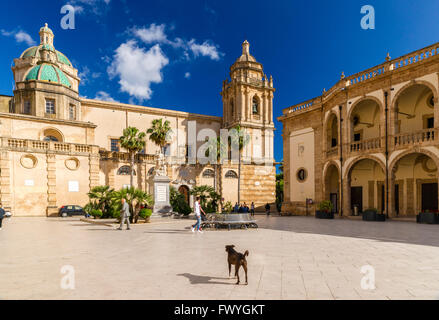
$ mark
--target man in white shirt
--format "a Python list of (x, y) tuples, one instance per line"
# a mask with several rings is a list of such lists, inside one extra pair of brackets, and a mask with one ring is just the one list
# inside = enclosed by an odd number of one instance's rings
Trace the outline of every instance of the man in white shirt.
[(199, 233), (204, 233), (200, 230), (201, 224), (201, 213), (202, 211), (205, 216), (205, 213), (200, 204), (200, 197), (197, 197), (195, 202), (194, 209), (196, 215), (197, 221), (197, 222), (192, 228), (192, 232), (196, 232), (195, 231), (196, 228)]

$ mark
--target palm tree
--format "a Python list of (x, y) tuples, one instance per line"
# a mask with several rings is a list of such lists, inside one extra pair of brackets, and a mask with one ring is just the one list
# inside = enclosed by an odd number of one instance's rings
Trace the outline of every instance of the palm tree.
[(93, 188), (92, 188), (88, 194), (89, 199), (94, 201), (99, 208), (105, 214), (109, 209), (112, 203), (112, 200), (114, 189), (112, 189), (108, 186), (98, 186)]
[[(221, 137), (216, 137), (218, 138), (211, 138), (207, 141), (208, 145), (208, 148), (206, 149), (205, 156), (210, 159), (211, 165), (214, 161), (213, 165), (215, 169), (215, 176), (214, 180), (215, 192), (217, 189), (218, 182), (217, 176), (218, 176), (217, 172), (219, 167), (222, 163), (222, 158), (223, 160), (226, 155), (227, 151), (226, 145)], [(211, 153), (212, 151), (212, 157), (210, 157)], [(215, 155), (216, 152), (216, 157)]]
[(152, 206), (154, 203), (153, 197), (149, 194), (139, 189), (135, 189), (134, 197), (136, 201), (135, 209), (134, 210), (134, 223), (138, 223), (139, 213), (140, 211), (142, 206)]
[(235, 133), (230, 138), (230, 142), (229, 140), (230, 145), (238, 148), (239, 152), (238, 178), (238, 202), (239, 204), (241, 199), (240, 195), (241, 173), (242, 151), (246, 145), (250, 142), (250, 136), (246, 133), (244, 129), (242, 129), (240, 125), (236, 125), (238, 126), (234, 127)]
[(211, 195), (215, 193), (215, 190), (211, 186), (203, 185), (202, 186), (198, 186), (194, 187), (193, 188), (190, 192), (190, 194), (196, 197), (200, 197), (200, 205), (204, 208), (206, 208), (207, 202), (207, 201), (211, 196)]
[(172, 130), (170, 126), (170, 122), (167, 120), (163, 122), (163, 119), (156, 119), (152, 121), (152, 126), (146, 132), (146, 133), (150, 134), (149, 139), (149, 140), (153, 142), (158, 146), (160, 147), (160, 152), (164, 154), (164, 148), (168, 142), (169, 140), (169, 136), (172, 132)]
[[(227, 146), (223, 140), (221, 136), (216, 138), (210, 138), (207, 143), (208, 143), (208, 148), (206, 149), (205, 156), (208, 157), (211, 162), (213, 161), (214, 171), (214, 187), (216, 192), (218, 190), (218, 184), (221, 185), (221, 182), (219, 178), (222, 175), (218, 172), (223, 159), (226, 155), (227, 151)], [(222, 188), (219, 188), (220, 190), (221, 196), (219, 200), (220, 202), (220, 213), (222, 206)], [(213, 155), (210, 159), (211, 151)], [(216, 152), (216, 157), (214, 156)]]
[(139, 152), (145, 149), (146, 142), (145, 141), (146, 134), (143, 132), (139, 132), (139, 129), (132, 127), (127, 127), (123, 132), (123, 136), (120, 137), (120, 143), (121, 147), (127, 150), (129, 154), (130, 158), (130, 186), (133, 187), (134, 173), (134, 169), (135, 155)]
[(119, 190), (121, 191), (114, 192), (113, 199), (120, 202), (121, 199), (125, 199), (129, 206), (132, 213), (131, 219), (133, 223), (137, 223), (140, 209), (141, 205), (145, 205), (149, 206), (153, 204), (153, 200), (152, 196), (145, 192), (139, 189), (132, 187), (126, 188)]

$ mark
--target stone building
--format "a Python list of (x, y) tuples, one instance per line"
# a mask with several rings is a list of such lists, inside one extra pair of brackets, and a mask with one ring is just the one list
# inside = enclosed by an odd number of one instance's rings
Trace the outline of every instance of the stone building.
[(392, 60), (388, 54), (384, 63), (348, 77), (343, 74), (338, 82), (328, 91), (324, 90), (321, 96), (285, 109), (279, 119), (283, 125), (285, 187), (285, 200), (282, 210), (284, 214), (314, 214), (317, 204), (325, 199), (332, 202), (336, 213), (345, 216), (352, 215), (355, 207), (361, 212), (373, 208), (392, 217), (414, 215), (422, 211), (438, 211), (438, 187), (439, 145), (438, 133), (439, 123), (438, 93), (439, 87), (439, 43)]
[[(249, 54), (249, 43), (243, 42), (243, 53), (230, 69), (231, 81), (224, 81), (222, 90), (224, 117), (219, 117), (162, 109), (86, 99), (79, 96), (79, 82), (78, 71), (64, 54), (54, 49), (54, 32), (45, 25), (40, 31), (40, 45), (25, 50), (21, 56), (14, 60), (13, 72), (15, 83), (14, 96), (0, 96), (0, 195), (2, 206), (17, 216), (55, 216), (60, 206), (69, 204), (84, 205), (88, 202), (87, 193), (93, 186), (108, 185), (118, 190), (130, 184), (130, 171), (128, 154), (120, 148), (119, 139), (126, 127), (131, 126), (146, 131), (151, 125), (152, 120), (161, 118), (170, 122), (173, 131), (172, 140), (166, 148), (166, 169), (172, 185), (186, 196), (188, 203), (192, 204), (193, 200), (189, 193), (195, 185), (209, 185), (214, 187), (222, 194), (225, 201), (237, 202), (238, 190), (238, 163), (229, 159), (220, 165), (218, 170), (210, 164), (188, 163), (186, 158), (205, 144), (205, 137), (201, 136), (203, 129), (214, 129), (219, 136), (220, 129), (241, 125), (252, 137), (251, 142), (244, 148), (241, 181), (241, 201), (249, 203), (254, 201), (258, 207), (275, 201), (275, 172), (273, 154), (273, 81), (265, 76), (261, 65)], [(137, 155), (134, 171), (136, 187), (151, 192), (158, 147), (147, 140), (146, 149)], [(195, 146), (188, 143), (190, 125), (194, 123), (198, 141)]]

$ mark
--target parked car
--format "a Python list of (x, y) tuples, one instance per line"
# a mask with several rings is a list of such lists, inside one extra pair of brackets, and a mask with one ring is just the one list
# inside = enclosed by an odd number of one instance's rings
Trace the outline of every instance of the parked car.
[(62, 217), (81, 216), (81, 215), (84, 216), (85, 215), (85, 211), (84, 210), (81, 206), (73, 205), (65, 205), (67, 206), (62, 206), (59, 211), (59, 216)]

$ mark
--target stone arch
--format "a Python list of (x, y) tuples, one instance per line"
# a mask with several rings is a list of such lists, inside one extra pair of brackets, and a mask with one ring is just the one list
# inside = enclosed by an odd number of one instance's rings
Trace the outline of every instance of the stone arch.
[(392, 178), (396, 170), (396, 165), (400, 160), (408, 155), (413, 154), (420, 153), (418, 154), (423, 154), (431, 158), (435, 163), (438, 168), (439, 168), (439, 157), (431, 151), (421, 148), (417, 147), (419, 148), (412, 148), (403, 152), (399, 154), (393, 159), (391, 161), (389, 164), (389, 172)]
[(254, 115), (260, 115), (261, 113), (261, 100), (257, 94), (254, 94), (251, 101), (252, 113)]
[[(340, 179), (341, 173), (339, 164), (335, 161), (330, 160), (324, 165), (322, 181), (323, 181), (323, 199), (328, 200), (332, 202), (334, 206), (334, 212), (340, 212), (339, 210), (341, 206), (340, 197), (341, 186), (340, 184), (341, 180)], [(336, 171), (336, 175), (337, 175), (335, 184), (336, 186), (334, 189), (334, 180), (331, 181), (330, 173), (333, 174), (330, 170), (334, 168)]]
[(329, 142), (328, 134), (328, 130), (330, 123), (330, 121), (333, 121), (333, 117), (335, 116), (337, 124), (337, 132), (338, 132), (337, 136), (338, 146), (340, 143), (340, 134), (339, 117), (338, 113), (333, 110), (330, 110), (325, 117), (324, 124), (323, 133), (323, 137), (324, 141), (323, 142), (324, 146), (324, 150), (327, 151), (331, 148), (331, 145), (327, 142)]
[(402, 94), (409, 88), (416, 85), (423, 85), (429, 88), (432, 92), (435, 100), (433, 101), (438, 102), (438, 95), (437, 90), (434, 85), (431, 82), (423, 80), (412, 80), (412, 81), (401, 88), (399, 89), (392, 100), (391, 105), (391, 111), (395, 110), (396, 106), (396, 103)]
[(344, 168), (344, 173), (343, 178), (347, 180), (348, 179), (352, 169), (358, 163), (363, 160), (371, 160), (377, 162), (385, 173), (385, 164), (382, 160), (377, 157), (373, 155), (363, 155), (361, 156), (355, 157), (355, 159), (349, 163), (345, 169)]
[[(117, 172), (117, 175), (121, 175), (126, 176), (130, 175), (131, 171), (131, 167), (128, 165), (124, 165), (120, 167)], [(135, 169), (133, 169), (133, 176), (136, 176), (137, 174)]]
[(377, 98), (373, 96), (367, 95), (354, 102), (352, 106), (349, 109), (347, 115), (348, 141), (351, 141), (353, 134), (353, 120), (352, 118), (354, 114), (355, 109), (362, 103), (369, 100), (374, 102), (378, 105), (380, 117), (379, 116), (380, 122), (380, 129), (379, 134), (380, 136), (384, 136), (384, 131), (383, 133), (385, 121), (385, 115), (383, 103)]
[(215, 171), (211, 169), (207, 169), (203, 171), (202, 176), (204, 178), (214, 178), (215, 176)]
[(178, 187), (178, 192), (183, 195), (187, 204), (190, 205), (190, 188), (186, 185), (182, 185)]
[(228, 179), (238, 179), (238, 174), (233, 170), (228, 170), (225, 174), (225, 178)]
[(65, 140), (63, 133), (60, 130), (53, 127), (45, 127), (47, 128), (43, 128), (40, 133), (40, 140), (43, 140), (48, 139), (48, 141), (55, 141), (52, 139), (49, 138), (51, 137), (56, 138), (57, 142), (64, 142)]
[(330, 166), (333, 165), (337, 168), (337, 169), (340, 174), (340, 166), (338, 162), (334, 160), (331, 160), (329, 161), (324, 164), (323, 171), (323, 177), (322, 175), (323, 179), (324, 179)]
[[(439, 119), (437, 115), (437, 108), (433, 108), (432, 110), (427, 112), (424, 109), (424, 113), (415, 109), (409, 112), (412, 116), (405, 118), (397, 113), (397, 109), (403, 108), (403, 111), (407, 113), (402, 106), (397, 104), (402, 103), (401, 97), (411, 89), (417, 86), (423, 87), (429, 90), (433, 96), (433, 100), (436, 107), (439, 100), (438, 96), (438, 92), (435, 86), (431, 82), (423, 80), (412, 80), (397, 91), (390, 104), (390, 116), (392, 131), (393, 134), (406, 133), (419, 130), (423, 128), (425, 129), (424, 124), (423, 116), (430, 114), (433, 114), (435, 127), (439, 126)], [(418, 106), (419, 99), (413, 106)], [(414, 124), (415, 128), (411, 128)], [(410, 107), (413, 104), (409, 103)], [(408, 122), (412, 123), (409, 126)], [(421, 91), (420, 95), (422, 95)]]
[[(355, 204), (359, 204), (359, 213), (368, 208), (364, 205), (367, 204), (371, 208), (376, 207), (377, 210), (383, 209), (383, 213), (385, 209), (386, 198), (379, 197), (385, 195), (381, 189), (384, 184), (384, 193), (385, 191), (385, 165), (383, 161), (377, 157), (372, 155), (365, 155), (357, 157), (347, 165), (344, 171), (343, 190), (343, 208), (345, 216), (353, 213), (352, 208), (355, 201), (360, 201)], [(362, 183), (357, 183), (357, 185), (353, 187), (352, 179), (352, 173), (357, 164), (365, 160), (368, 160), (379, 166), (382, 172), (382, 180), (376, 180), (376, 176), (371, 180), (374, 181), (373, 188), (371, 191), (369, 182), (363, 180)], [(351, 194), (354, 190), (353, 188), (361, 188), (362, 193), (360, 193), (361, 199), (357, 198), (353, 199)], [(373, 170), (374, 175), (377, 173)], [(374, 170), (375, 167), (371, 168)]]
[(384, 107), (382, 101), (381, 101), (377, 98), (374, 96), (366, 95), (354, 102), (351, 107), (350, 107), (347, 115), (347, 119), (350, 119), (352, 115), (353, 110), (361, 103), (368, 100), (371, 100), (377, 103), (380, 109), (380, 113), (384, 114)]
[[(418, 171), (415, 175), (415, 169), (419, 159), (419, 156), (424, 156), (433, 161), (436, 167), (436, 174), (439, 166), (439, 157), (432, 151), (418, 147), (414, 147), (400, 153), (391, 160), (389, 164), (389, 188), (390, 192), (389, 210), (391, 216), (400, 215), (413, 215), (418, 213), (423, 207), (424, 196), (421, 192), (425, 182), (430, 185), (438, 182), (436, 175), (434, 177), (428, 177)], [(408, 167), (414, 171), (407, 172), (407, 165), (400, 167), (398, 165), (403, 158), (410, 162), (410, 156), (418, 156), (413, 164), (413, 167)], [(423, 167), (424, 172), (429, 172), (427, 168), (423, 166), (425, 163), (421, 162)], [(438, 198), (438, 194), (435, 196), (431, 194), (428, 195)], [(398, 172), (400, 168), (402, 171), (398, 176)], [(398, 195), (398, 201), (395, 200)], [(398, 189), (395, 188), (398, 184)], [(407, 189), (410, 187), (410, 191)]]

